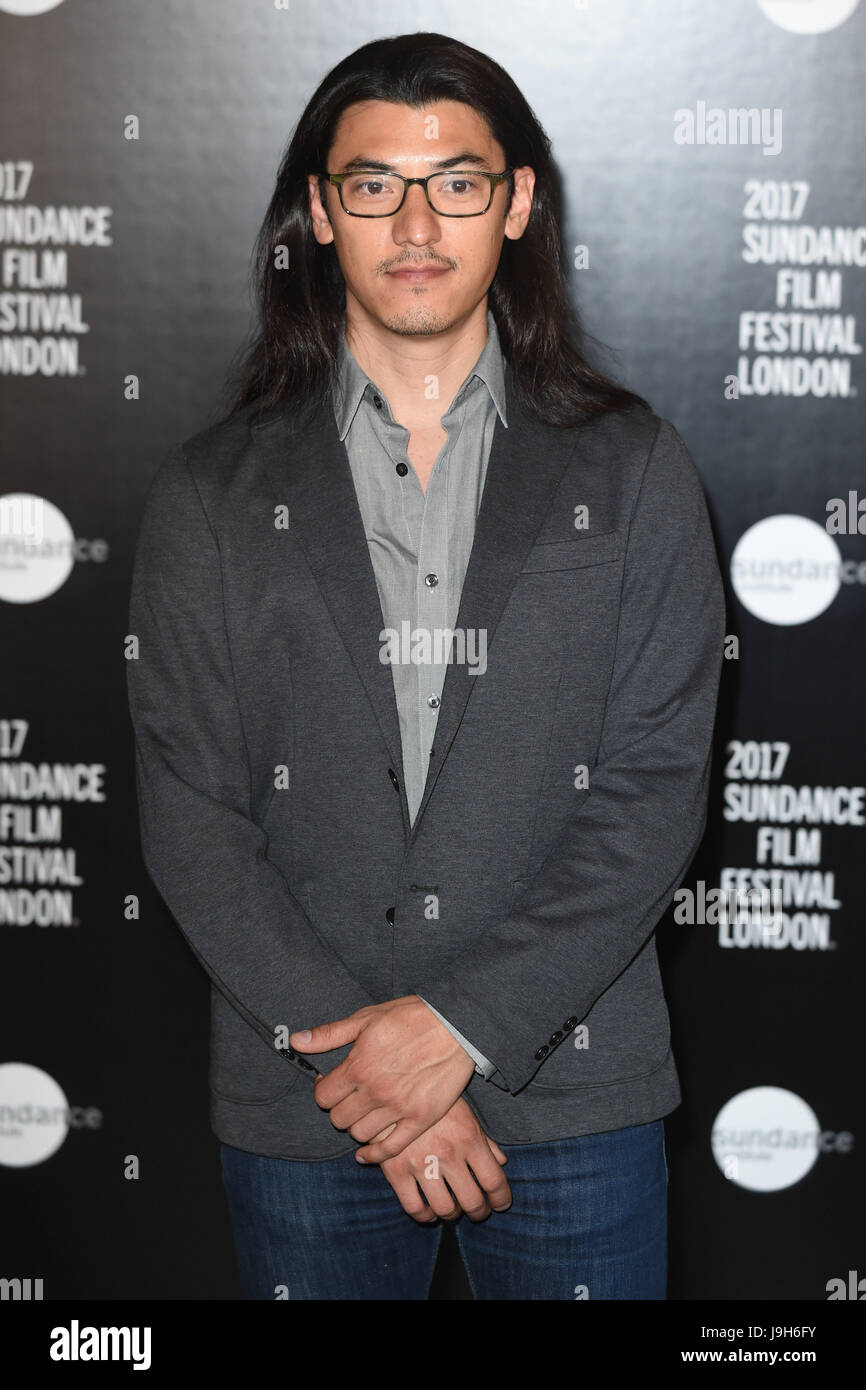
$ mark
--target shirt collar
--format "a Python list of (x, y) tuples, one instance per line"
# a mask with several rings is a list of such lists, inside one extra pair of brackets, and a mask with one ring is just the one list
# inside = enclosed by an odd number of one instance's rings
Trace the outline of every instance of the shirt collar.
[[(379, 390), (362, 369), (349, 349), (345, 339), (345, 332), (341, 330), (338, 347), (338, 368), (333, 391), (333, 404), (340, 441), (345, 439), (366, 389)], [(457, 407), (470, 381), (476, 376), (486, 385), (503, 425), (507, 428), (504, 364), (497, 328), (492, 311), (487, 310), (488, 338), (474, 367), (461, 385), (449, 409)]]

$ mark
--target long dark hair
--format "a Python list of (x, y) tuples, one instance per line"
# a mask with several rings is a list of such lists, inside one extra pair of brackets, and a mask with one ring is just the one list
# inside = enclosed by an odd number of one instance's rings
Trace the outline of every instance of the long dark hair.
[[(314, 406), (324, 401), (333, 382), (345, 305), (345, 285), (333, 243), (321, 246), (312, 234), (307, 175), (324, 170), (342, 112), (353, 103), (368, 100), (390, 101), (422, 110), (436, 101), (451, 100), (471, 106), (485, 121), (505, 153), (505, 167), (532, 166), (536, 176), (533, 203), (527, 227), (519, 240), (506, 239), (488, 297), (516, 394), (529, 412), (548, 424), (574, 427), (606, 412), (648, 402), (595, 369), (582, 354), (586, 344), (595, 341), (581, 326), (566, 291), (561, 240), (561, 192), (548, 138), (523, 95), (506, 71), (484, 53), (438, 33), (422, 32), (369, 42), (345, 58), (323, 79), (304, 110), (280, 164), (275, 189), (255, 245), (253, 257), (259, 326), (229, 374), (230, 412), (257, 406), (260, 411), (287, 403)], [(277, 246), (288, 250), (288, 269), (274, 266)]]

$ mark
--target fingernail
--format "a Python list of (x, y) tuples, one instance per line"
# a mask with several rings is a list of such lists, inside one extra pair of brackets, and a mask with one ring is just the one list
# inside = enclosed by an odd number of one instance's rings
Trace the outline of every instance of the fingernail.
[(356, 1160), (359, 1164), (366, 1165), (367, 1160), (359, 1155), (356, 1155)]
[(309, 1030), (304, 1030), (291, 1035), (296, 1042), (301, 1044), (308, 1043), (312, 1040), (312, 1032)]

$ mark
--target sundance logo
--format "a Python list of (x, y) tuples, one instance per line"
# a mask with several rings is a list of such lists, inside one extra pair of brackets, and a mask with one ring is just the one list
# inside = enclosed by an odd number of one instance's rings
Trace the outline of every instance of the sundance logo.
[(54, 1078), (40, 1068), (21, 1062), (0, 1063), (0, 1165), (12, 1167), (34, 1166), (51, 1157), (64, 1143), (70, 1130), (95, 1131), (102, 1127), (103, 1113), (96, 1107), (70, 1106), (62, 1089)]
[(49, 1356), (56, 1361), (132, 1361), (134, 1370), (145, 1370), (151, 1367), (151, 1339), (152, 1329), (148, 1327), (111, 1327), (79, 1326), (78, 1320), (73, 1319), (69, 1327), (58, 1326), (52, 1329)]
[(795, 625), (810, 621), (826, 611), (839, 592), (842, 583), (865, 582), (866, 568), (843, 559), (836, 543), (824, 527), (804, 516), (793, 514), (778, 514), (758, 521), (742, 535), (732, 554), (730, 569), (731, 580), (737, 598), (750, 613), (768, 623), (784, 626)]
[(859, 0), (757, 0), (768, 19), (789, 32), (800, 34), (822, 33), (839, 26), (852, 15), (858, 6)]
[(109, 553), (106, 540), (76, 537), (66, 516), (50, 500), (34, 494), (17, 493), (0, 495), (0, 599), (12, 603), (38, 602), (59, 590), (69, 577), (77, 561), (105, 562)]
[(779, 1087), (761, 1086), (740, 1093), (731, 1098), (718, 1113), (712, 1131), (713, 1155), (724, 1176), (738, 1186), (757, 1192), (778, 1191), (798, 1183), (811, 1170), (820, 1154), (849, 1154), (854, 1147), (854, 1135), (847, 1131), (836, 1132), (822, 1129), (812, 1108), (797, 1094)]
[(45, 13), (56, 8), (61, 4), (63, 0), (0, 0), (0, 11), (23, 17), (36, 15)]

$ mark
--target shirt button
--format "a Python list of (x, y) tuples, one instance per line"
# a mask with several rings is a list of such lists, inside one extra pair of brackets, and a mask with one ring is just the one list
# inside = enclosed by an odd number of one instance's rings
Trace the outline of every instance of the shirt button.
[(408, 472), (408, 468), (406, 464), (401, 462), (396, 465), (396, 471), (399, 476), (404, 477)]
[(388, 774), (395, 788), (399, 789), (399, 782), (396, 774), (392, 768), (388, 768)]
[(577, 1016), (572, 1016), (566, 1020), (563, 1026), (564, 1031), (569, 1032), (575, 1027), (578, 1021)]
[(430, 695), (427, 700), (428, 705), (432, 708), (438, 708), (440, 705), (440, 698), (436, 695)]
[(549, 1040), (551, 1046), (555, 1045), (563, 1038), (563, 1033), (559, 1031), (555, 1031), (551, 1036)]
[(426, 574), (424, 581), (426, 586), (431, 587), (431, 588), (437, 586), (439, 581), (438, 577), (435, 573)]
[(377, 409), (381, 409), (383, 403), (381, 398), (377, 393), (373, 398), (374, 405)]
[(547, 1045), (542, 1045), (535, 1054), (535, 1059), (539, 1061), (543, 1060), (548, 1053), (549, 1049)]
[(395, 911), (394, 907), (389, 907), (386, 911), (385, 916), (386, 920), (390, 926), (394, 926), (395, 920)]

